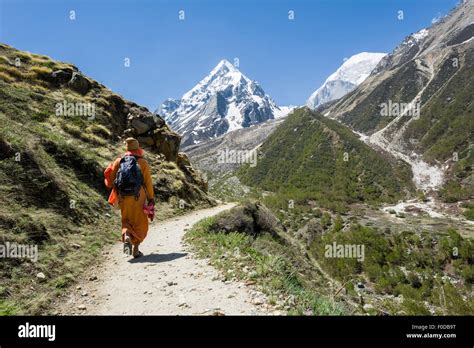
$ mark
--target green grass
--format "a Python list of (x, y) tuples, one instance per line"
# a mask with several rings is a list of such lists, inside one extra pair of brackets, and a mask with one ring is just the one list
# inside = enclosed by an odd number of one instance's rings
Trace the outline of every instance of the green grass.
[(465, 210), (463, 213), (463, 214), (466, 218), (467, 219), (471, 221), (474, 221), (474, 203), (465, 203), (461, 205)]
[(236, 279), (244, 281), (254, 281), (257, 286), (261, 287), (270, 299), (275, 299), (282, 295), (286, 298), (292, 298), (291, 304), (288, 310), (289, 314), (301, 315), (310, 311), (316, 315), (340, 315), (346, 313), (347, 309), (341, 304), (336, 302), (312, 288), (300, 275), (301, 269), (291, 262), (292, 258), (287, 249), (276, 241), (269, 234), (261, 235), (255, 238), (239, 232), (223, 233), (214, 233), (209, 231), (214, 222), (215, 218), (207, 218), (198, 223), (186, 234), (185, 239), (193, 248), (199, 257), (210, 258), (211, 264), (223, 272), (225, 279)]

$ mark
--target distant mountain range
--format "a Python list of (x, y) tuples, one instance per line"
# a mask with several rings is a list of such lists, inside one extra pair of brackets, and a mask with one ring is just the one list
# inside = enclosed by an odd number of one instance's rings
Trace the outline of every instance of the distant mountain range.
[(182, 145), (187, 146), (200, 143), (205, 140), (212, 139), (237, 129), (249, 127), (271, 119), (275, 119), (286, 115), (292, 109), (288, 107), (280, 107), (267, 95), (259, 84), (247, 77), (226, 59), (220, 61), (214, 69), (192, 89), (183, 95), (181, 99), (168, 99), (161, 104), (157, 111), (170, 125), (174, 130), (183, 136)]
[[(277, 106), (270, 96), (268, 96), (257, 82), (249, 79), (232, 64), (225, 59), (220, 61), (214, 69), (192, 89), (183, 95), (181, 99), (167, 99), (159, 107), (156, 112), (164, 118), (174, 130), (183, 136), (182, 147), (198, 144), (210, 139), (214, 139), (220, 136), (238, 129), (245, 128), (270, 120), (285, 116), (295, 107), (289, 106)], [(324, 84), (313, 93), (306, 103), (308, 107), (314, 109), (323, 104), (340, 98), (351, 91), (367, 78), (374, 68), (385, 55), (384, 53), (376, 53), (362, 52), (351, 57), (326, 80)]]
[(332, 74), (327, 78), (323, 85), (318, 88), (308, 99), (306, 104), (309, 108), (314, 109), (321, 105), (340, 98), (353, 90), (368, 77), (371, 72), (380, 61), (386, 54), (384, 53), (375, 53), (363, 52), (352, 56), (348, 59)]

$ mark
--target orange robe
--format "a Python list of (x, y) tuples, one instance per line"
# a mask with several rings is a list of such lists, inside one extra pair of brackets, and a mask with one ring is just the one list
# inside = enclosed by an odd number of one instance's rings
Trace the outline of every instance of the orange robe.
[[(144, 213), (143, 208), (146, 203), (147, 196), (148, 194), (148, 199), (154, 199), (154, 192), (150, 170), (150, 168), (146, 160), (140, 157), (137, 162), (142, 172), (147, 193), (142, 186), (137, 200), (135, 196), (119, 196), (119, 205), (121, 210), (122, 232), (122, 241), (124, 241), (124, 235), (128, 232), (131, 237), (132, 245), (140, 244), (146, 238), (149, 226), (147, 215)], [(120, 167), (120, 162), (121, 158), (117, 158), (113, 163), (111, 175), (111, 180), (114, 181), (116, 177), (117, 172)], [(131, 151), (132, 155), (136, 153)]]

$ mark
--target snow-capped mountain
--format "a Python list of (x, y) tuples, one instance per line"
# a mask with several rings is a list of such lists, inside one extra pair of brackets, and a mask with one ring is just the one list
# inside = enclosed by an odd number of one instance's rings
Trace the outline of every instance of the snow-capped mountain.
[(327, 78), (323, 85), (316, 90), (308, 99), (306, 104), (309, 108), (314, 109), (323, 104), (340, 98), (353, 90), (369, 76), (371, 72), (380, 61), (386, 54), (384, 53), (376, 53), (362, 52), (351, 57), (347, 60), (332, 74)]
[(284, 116), (292, 109), (288, 107), (278, 107), (272, 99), (268, 96), (257, 82), (251, 80), (243, 74), (233, 65), (228, 61), (224, 59), (203, 79), (193, 88), (182, 96), (181, 100), (168, 99), (161, 104), (157, 111), (175, 131), (183, 136), (182, 145), (186, 146), (199, 143), (205, 140), (217, 137), (233, 130), (251, 126), (268, 120)]
[[(411, 165), (414, 183), (418, 189), (428, 192), (442, 188), (448, 192), (454, 184), (470, 192), (474, 189), (472, 170), (470, 166), (462, 167), (456, 163), (472, 163), (472, 153), (468, 150), (472, 145), (472, 121), (474, 117), (472, 108), (466, 107), (464, 103), (472, 100), (474, 61), (474, 0), (459, 2), (457, 7), (430, 26), (409, 35), (390, 53), (383, 58), (367, 79), (351, 93), (338, 100), (324, 111), (326, 116), (336, 119), (350, 127), (368, 144), (376, 149), (381, 149)], [(411, 111), (395, 112), (388, 117), (382, 115), (380, 106), (392, 102), (416, 108), (415, 114)], [(465, 158), (453, 160), (452, 153), (462, 154)], [(467, 94), (471, 99), (462, 99)]]

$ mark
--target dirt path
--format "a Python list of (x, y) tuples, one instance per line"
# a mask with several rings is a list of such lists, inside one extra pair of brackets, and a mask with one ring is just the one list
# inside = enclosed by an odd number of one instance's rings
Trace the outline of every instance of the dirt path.
[(104, 262), (74, 291), (67, 296), (58, 314), (117, 315), (211, 315), (215, 314), (238, 315), (265, 314), (264, 308), (255, 306), (255, 291), (240, 283), (220, 281), (218, 272), (204, 260), (195, 259), (182, 243), (184, 231), (203, 218), (211, 216), (230, 208), (231, 204), (192, 212), (186, 215), (153, 224), (141, 249), (146, 255), (136, 261), (122, 253), (122, 243), (113, 245)]

